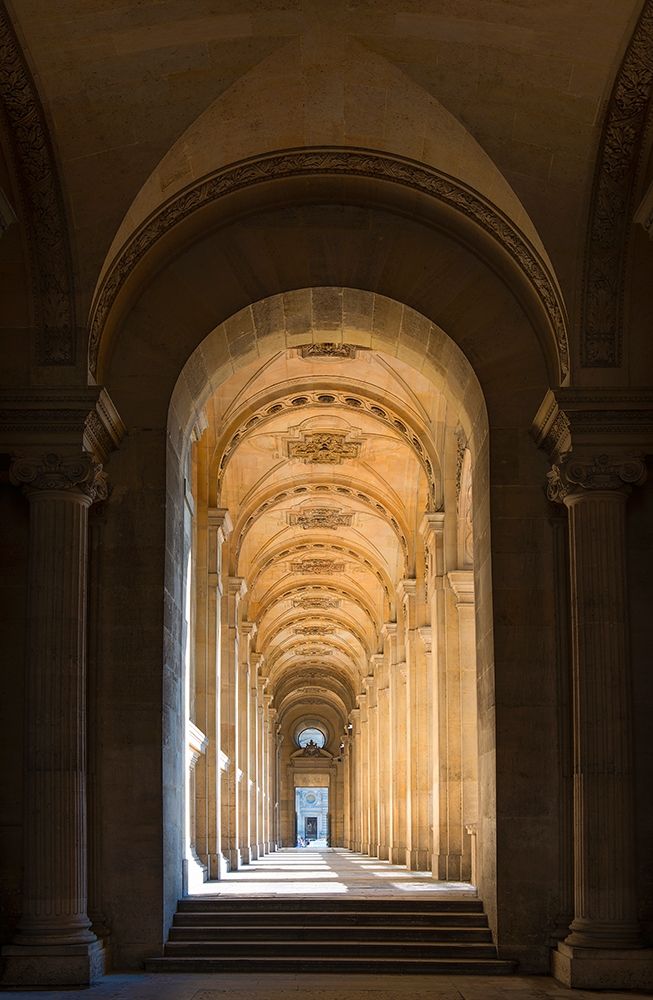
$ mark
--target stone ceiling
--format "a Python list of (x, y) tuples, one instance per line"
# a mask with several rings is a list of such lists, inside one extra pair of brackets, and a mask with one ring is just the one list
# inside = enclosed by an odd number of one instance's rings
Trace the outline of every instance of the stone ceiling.
[(337, 717), (344, 727), (372, 655), (381, 649), (383, 623), (394, 619), (398, 581), (415, 575), (415, 541), (422, 516), (435, 502), (429, 480), (440, 480), (439, 460), (433, 446), (443, 434), (444, 403), (428, 380), (398, 360), (356, 347), (323, 344), (285, 351), (264, 364), (256, 363), (237, 372), (209, 401), (206, 414), (213, 426), (227, 429), (218, 440), (212, 465), (218, 480), (218, 506), (228, 509), (234, 526), (229, 545), (229, 575), (246, 579), (243, 618), (256, 624), (255, 641), (282, 722), (287, 711), (295, 720), (299, 711), (316, 720)]

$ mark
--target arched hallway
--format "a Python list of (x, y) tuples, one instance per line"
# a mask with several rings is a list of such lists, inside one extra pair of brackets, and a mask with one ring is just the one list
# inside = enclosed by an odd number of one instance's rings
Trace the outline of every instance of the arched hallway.
[[(650, 751), (653, 627), (653, 356), (650, 337), (653, 206), (653, 0), (454, 0), (0, 0), (0, 933), (0, 986), (69, 988), (164, 960), (197, 896), (217, 920), (248, 901), (245, 885), (273, 885), (285, 865), (313, 864), (295, 891), (252, 896), (266, 921), (287, 897), (300, 914), (309, 883), (346, 889), (316, 896), (337, 926), (339, 898), (378, 918), (376, 885), (393, 884), (391, 910), (453, 902), (486, 921), (484, 940), (507, 966), (583, 988), (653, 989), (653, 756)], [(422, 940), (400, 927), (415, 954), (462, 943)], [(334, 848), (320, 856), (293, 845), (316, 839)], [(204, 1000), (223, 987), (206, 977), (195, 992)]]

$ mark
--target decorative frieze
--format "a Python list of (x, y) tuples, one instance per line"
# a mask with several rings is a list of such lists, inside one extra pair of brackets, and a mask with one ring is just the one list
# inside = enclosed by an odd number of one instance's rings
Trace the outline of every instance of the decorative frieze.
[(325, 645), (306, 645), (297, 647), (292, 651), (295, 655), (304, 657), (329, 656), (333, 655), (333, 650)]
[(289, 525), (300, 527), (305, 530), (314, 529), (333, 529), (351, 526), (353, 519), (353, 513), (344, 513), (341, 508), (323, 507), (304, 508), (298, 512), (289, 512), (288, 519)]
[(292, 601), (293, 607), (309, 610), (329, 610), (339, 608), (341, 603), (338, 599), (329, 597), (315, 596), (304, 596)]
[(298, 459), (307, 464), (317, 464), (340, 465), (346, 460), (355, 459), (359, 457), (361, 442), (349, 440), (346, 434), (333, 431), (334, 432), (321, 432), (305, 433), (300, 441), (287, 441), (287, 451), (289, 459)]
[(290, 563), (291, 572), (306, 575), (312, 574), (319, 575), (333, 575), (337, 573), (343, 573), (345, 566), (344, 562), (338, 562), (334, 560), (318, 558), (312, 558), (299, 561), (294, 561)]
[(309, 626), (302, 626), (293, 628), (294, 634), (308, 637), (313, 636), (324, 636), (333, 634), (335, 630), (332, 626), (324, 625), (313, 625)]
[(317, 358), (346, 359), (353, 360), (356, 356), (356, 346), (348, 344), (329, 342), (307, 344), (299, 348), (300, 356), (305, 359)]

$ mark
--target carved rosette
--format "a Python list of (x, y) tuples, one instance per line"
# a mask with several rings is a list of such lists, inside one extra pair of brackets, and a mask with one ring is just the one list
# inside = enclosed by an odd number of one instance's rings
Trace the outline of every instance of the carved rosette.
[(646, 478), (646, 468), (644, 462), (637, 456), (624, 456), (603, 454), (575, 458), (571, 456), (564, 462), (558, 465), (554, 465), (547, 475), (547, 497), (554, 502), (564, 503), (567, 497), (593, 491), (628, 492), (632, 486), (642, 484)]
[(53, 491), (74, 491), (86, 497), (90, 504), (106, 499), (108, 495), (108, 481), (101, 464), (85, 453), (70, 457), (58, 455), (54, 453), (47, 453), (42, 455), (17, 458), (12, 465), (10, 472), (11, 481), (16, 485), (22, 486), (28, 495), (38, 492)]

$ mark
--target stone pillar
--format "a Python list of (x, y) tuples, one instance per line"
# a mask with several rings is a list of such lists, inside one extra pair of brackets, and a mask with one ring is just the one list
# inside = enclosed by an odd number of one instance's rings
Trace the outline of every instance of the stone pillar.
[(26, 705), (24, 795), (25, 856), (22, 915), (12, 945), (3, 948), (4, 965), (3, 986), (84, 986), (103, 973), (103, 948), (90, 929), (87, 907), (86, 716), (86, 634), (88, 506), (107, 497), (106, 479), (99, 463), (81, 451), (75, 454), (49, 454), (15, 460), (11, 470), (12, 482), (24, 487), (30, 506), (29, 585), (29, 653), (26, 669)]
[(377, 839), (376, 854), (381, 859), (388, 860), (390, 854), (392, 797), (390, 765), (390, 746), (391, 742), (390, 729), (390, 706), (389, 669), (387, 657), (385, 653), (376, 657), (378, 664), (375, 671), (377, 678), (377, 767), (378, 780), (377, 801)]
[(352, 849), (351, 814), (351, 748), (348, 730), (342, 739), (341, 748), (341, 753), (343, 764), (343, 794), (342, 798), (343, 808), (343, 839), (342, 846), (348, 849)]
[(351, 727), (350, 736), (351, 782), (350, 786), (351, 790), (351, 820), (352, 840), (351, 849), (357, 852), (361, 852), (361, 807), (360, 742), (360, 709), (356, 708), (351, 710), (349, 718)]
[(361, 841), (360, 852), (369, 855), (369, 743), (368, 694), (364, 690), (356, 697), (360, 713), (359, 726), (360, 724), (359, 752), (358, 756), (360, 779), (360, 797), (359, 802)]
[(447, 576), (456, 603), (457, 633), (457, 651), (451, 670), (447, 671), (451, 681), (447, 723), (449, 768), (448, 781), (448, 802), (449, 840), (446, 860), (441, 854), (441, 862), (445, 861), (441, 877), (456, 881), (469, 881), (472, 877), (472, 842), (467, 828), (476, 827), (478, 816), (478, 779), (475, 607), (473, 570), (452, 570)]
[(197, 709), (202, 706), (201, 722), (208, 741), (206, 753), (198, 760), (197, 773), (198, 851), (201, 857), (207, 856), (208, 879), (221, 879), (228, 870), (228, 862), (222, 852), (222, 788), (226, 792), (226, 757), (222, 749), (221, 714), (222, 628), (227, 613), (227, 599), (223, 583), (223, 547), (233, 527), (228, 511), (222, 508), (208, 508), (208, 541), (206, 617), (206, 652), (203, 658), (204, 670), (195, 669), (196, 687), (195, 701)]
[[(277, 710), (270, 704), (269, 713), (268, 740), (269, 749), (268, 758), (268, 786), (269, 790), (268, 809), (270, 835), (269, 852), (276, 852), (280, 844), (280, 783), (281, 769), (280, 765), (281, 747), (284, 739), (283, 734), (277, 733)], [(270, 698), (271, 704), (272, 696), (265, 696)]]
[(252, 817), (250, 807), (250, 790), (251, 782), (250, 759), (251, 730), (256, 721), (251, 712), (251, 686), (250, 647), (256, 632), (256, 623), (243, 621), (239, 624), (239, 665), (238, 688), (238, 802), (239, 824), (239, 845), (242, 864), (249, 864), (251, 859), (252, 835)]
[(628, 640), (625, 539), (625, 508), (630, 485), (644, 481), (646, 469), (640, 459), (618, 455), (574, 453), (549, 473), (548, 498), (563, 502), (568, 509), (569, 533), (574, 742), (574, 916), (568, 936), (553, 953), (553, 974), (567, 985), (585, 988), (650, 988), (653, 984), (653, 949), (643, 949), (636, 909), (631, 685)]
[(229, 862), (230, 870), (236, 870), (241, 864), (239, 822), (239, 790), (238, 785), (239, 727), (239, 604), (246, 591), (246, 583), (241, 577), (228, 577), (223, 607), (221, 655), (221, 729), (222, 749), (227, 759), (221, 806), (222, 842), (222, 852)]
[(396, 623), (386, 623), (382, 626), (381, 633), (383, 644), (383, 687), (380, 692), (380, 725), (382, 734), (383, 754), (380, 774), (381, 796), (381, 816), (380, 857), (386, 860), (392, 860), (395, 824), (396, 762), (395, 754), (397, 741), (396, 722), (396, 708), (393, 695), (396, 690), (396, 680), (393, 676), (396, 666), (396, 649), (397, 627)]
[(427, 664), (431, 646), (430, 629), (424, 626), (419, 627), (417, 581), (413, 579), (402, 580), (397, 593), (403, 609), (402, 618), (407, 666), (406, 715), (407, 722), (406, 779), (407, 802), (406, 821), (406, 850), (405, 863), (411, 870), (428, 870), (431, 864), (431, 828), (429, 802), (430, 798), (430, 768), (431, 746), (429, 727), (431, 688)]
[(381, 656), (376, 655), (371, 658), (370, 666), (371, 672), (367, 679), (367, 685), (369, 701), (368, 708), (368, 748), (369, 770), (369, 849), (368, 853), (372, 856), (378, 857), (379, 833), (379, 752), (377, 676), (376, 671), (380, 669)]

